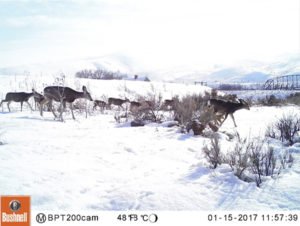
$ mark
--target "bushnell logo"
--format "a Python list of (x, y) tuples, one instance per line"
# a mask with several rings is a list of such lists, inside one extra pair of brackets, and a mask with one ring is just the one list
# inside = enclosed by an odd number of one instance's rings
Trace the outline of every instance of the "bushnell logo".
[(30, 196), (1, 196), (1, 221), (0, 225), (3, 226), (29, 226), (30, 224)]

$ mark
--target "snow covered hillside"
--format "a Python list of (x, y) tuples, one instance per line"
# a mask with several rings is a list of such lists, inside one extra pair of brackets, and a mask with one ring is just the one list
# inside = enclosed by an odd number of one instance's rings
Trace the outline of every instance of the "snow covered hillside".
[[(8, 113), (5, 103), (0, 114), (0, 139), (3, 143), (0, 147), (0, 190), (2, 195), (32, 195), (32, 210), (203, 210), (300, 210), (300, 147), (299, 142), (290, 147), (274, 141), (272, 142), (277, 154), (289, 150), (293, 155), (295, 161), (291, 168), (283, 169), (281, 173), (273, 179), (268, 176), (259, 189), (254, 182), (245, 182), (238, 179), (227, 164), (222, 164), (214, 170), (209, 168), (202, 150), (205, 144), (209, 144), (209, 138), (180, 133), (178, 127), (167, 127), (166, 123), (160, 124), (152, 123), (142, 127), (131, 127), (126, 124), (116, 124), (112, 111), (96, 112), (90, 116), (76, 114), (76, 120), (72, 120), (70, 114), (66, 114), (64, 123), (53, 120), (53, 115), (48, 111), (41, 118), (38, 111), (31, 112), (27, 107), (21, 113), (19, 103), (12, 103), (12, 112)], [(201, 93), (210, 89), (201, 86), (165, 83), (156, 83), (125, 81), (100, 81), (66, 78), (63, 83), (79, 90), (86, 84), (94, 99), (109, 96), (134, 98), (137, 94), (146, 95), (154, 89), (162, 93), (165, 99), (177, 95), (182, 96), (188, 93)], [(293, 112), (300, 116), (299, 107), (293, 106), (283, 107), (252, 107), (250, 111), (242, 110), (236, 112), (235, 117), (238, 127), (234, 128), (230, 117), (219, 130), (232, 133), (239, 132), (242, 137), (263, 137), (268, 124), (275, 121), (284, 113)], [(1, 97), (8, 91), (28, 91), (33, 87), (42, 92), (42, 86), (63, 82), (50, 77), (17, 77), (0, 76)], [(228, 140), (223, 133), (219, 133), (222, 152), (227, 153), (238, 140)]]
[(234, 64), (222, 65), (205, 65), (205, 67), (201, 64), (188, 62), (184, 65), (179, 64), (174, 66), (148, 67), (138, 59), (134, 57), (118, 54), (114, 54), (96, 57), (91, 57), (66, 60), (23, 65), (11, 67), (6, 67), (0, 68), (0, 74), (7, 74), (11, 75), (20, 74), (25, 74), (29, 72), (32, 74), (56, 74), (62, 72), (65, 74), (72, 76), (77, 72), (86, 69), (94, 70), (101, 69), (114, 72), (118, 71), (125, 74), (131, 79), (136, 73), (142, 77), (148, 76), (153, 81), (162, 81), (186, 83), (194, 83), (195, 81), (220, 82), (225, 82), (230, 83), (234, 82), (253, 83), (263, 83), (271, 77), (292, 74), (300, 74), (300, 62), (299, 53), (298, 53), (274, 59), (269, 62), (255, 61), (249, 61), (245, 60)]

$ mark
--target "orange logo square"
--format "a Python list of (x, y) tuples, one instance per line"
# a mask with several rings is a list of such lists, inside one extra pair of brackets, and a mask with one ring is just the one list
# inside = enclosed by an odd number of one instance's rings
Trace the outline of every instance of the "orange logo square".
[(0, 225), (3, 226), (30, 226), (30, 196), (1, 196), (1, 221)]

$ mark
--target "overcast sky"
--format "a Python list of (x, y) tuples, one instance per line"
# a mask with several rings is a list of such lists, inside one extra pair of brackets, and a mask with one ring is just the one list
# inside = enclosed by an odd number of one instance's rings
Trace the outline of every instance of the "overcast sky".
[(110, 54), (130, 56), (154, 67), (170, 66), (178, 64), (196, 64), (201, 65), (229, 63), (246, 59), (253, 60), (267, 60), (279, 56), (299, 52), (299, 29), (300, 11), (299, 0), (0, 0), (0, 67), (86, 57), (102, 56)]

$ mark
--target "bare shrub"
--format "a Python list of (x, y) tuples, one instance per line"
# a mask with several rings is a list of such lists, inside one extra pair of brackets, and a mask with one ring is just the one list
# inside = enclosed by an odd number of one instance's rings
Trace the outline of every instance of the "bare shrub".
[(257, 103), (258, 105), (269, 106), (279, 106), (283, 104), (285, 104), (285, 100), (278, 98), (274, 95), (273, 94), (271, 95), (266, 95), (265, 98), (259, 98), (257, 99)]
[(223, 96), (219, 98), (221, 99), (233, 102), (238, 102), (238, 99), (236, 94), (226, 94)]
[(221, 165), (224, 159), (222, 155), (219, 141), (218, 137), (216, 135), (211, 137), (210, 142), (211, 143), (210, 146), (205, 145), (203, 148), (203, 152), (205, 157), (209, 163), (211, 168), (214, 169), (219, 165)]
[(250, 164), (250, 152), (253, 146), (253, 142), (248, 142), (247, 138), (246, 138), (242, 140), (239, 139), (238, 143), (237, 141), (232, 152), (228, 154), (225, 160), (226, 164), (227, 162), (234, 172), (235, 175), (240, 179), (245, 180), (244, 174), (245, 170), (249, 168)]
[(198, 119), (199, 119), (200, 113), (207, 104), (207, 102), (209, 98), (209, 94), (207, 92), (204, 96), (198, 95), (189, 95), (185, 96), (180, 99), (177, 97), (173, 98), (174, 100), (174, 104), (173, 108), (174, 112), (174, 116), (175, 120), (179, 122), (181, 125), (185, 125), (193, 120)]
[(130, 114), (132, 115), (135, 120), (147, 121), (152, 122), (161, 123), (165, 118), (164, 112), (161, 110), (163, 105), (163, 99), (161, 93), (157, 93), (156, 92), (152, 93), (148, 93), (148, 97), (140, 97), (138, 101), (142, 104), (141, 105), (137, 110), (131, 112)]
[(216, 88), (212, 88), (211, 91), (210, 96), (211, 94), (211, 98), (217, 98), (218, 94), (218, 90)]
[(200, 122), (206, 125), (210, 123), (211, 122), (215, 121), (217, 116), (216, 115), (213, 108), (209, 108), (205, 107), (203, 108), (199, 111), (199, 115), (198, 118)]
[(277, 157), (275, 157), (274, 152), (274, 148), (269, 146), (268, 147), (266, 154), (265, 152), (264, 161), (264, 171), (265, 169), (264, 175), (267, 176), (272, 176), (274, 175), (274, 171), (276, 167)]
[(253, 174), (254, 174), (257, 187), (260, 187), (260, 185), (263, 181), (263, 177), (265, 176), (269, 176), (273, 177), (277, 159), (274, 154), (274, 151), (272, 147), (268, 146), (267, 150), (265, 152), (263, 149), (263, 143), (258, 142), (254, 144), (251, 149), (250, 156), (250, 169)]
[(217, 120), (217, 116), (214, 112), (213, 108), (208, 107), (207, 104), (211, 96), (211, 94), (207, 92), (203, 95), (186, 95), (180, 99), (177, 97), (173, 98), (174, 102), (173, 110), (174, 114), (174, 120), (178, 121), (181, 126), (186, 129), (182, 131), (185, 131), (193, 130), (195, 135), (203, 135), (204, 128), (209, 128), (216, 133), (219, 127), (215, 123)]
[(289, 152), (287, 151), (283, 154), (279, 155), (279, 158), (281, 166), (282, 169), (291, 168), (294, 162), (294, 158), (292, 154)]
[(253, 105), (255, 101), (254, 102), (254, 97), (252, 96), (250, 96), (246, 98), (245, 101), (250, 105), (248, 106), (252, 106)]
[(79, 114), (85, 114), (86, 119), (89, 114), (90, 116), (93, 110), (89, 104), (87, 100), (81, 99), (76, 100), (73, 104), (73, 108), (79, 112)]
[(282, 168), (283, 169), (290, 168), (294, 162), (294, 158), (291, 153), (287, 151), (280, 155), (276, 156), (273, 147), (266, 143), (262, 140), (258, 138), (256, 139), (250, 138), (241, 139), (237, 132), (236, 137), (238, 138), (234, 146), (233, 150), (225, 155), (222, 154), (221, 151), (219, 140), (216, 134), (213, 135), (210, 140), (210, 145), (204, 145), (203, 150), (204, 156), (210, 164), (210, 168), (215, 169), (219, 165), (225, 163), (229, 165), (233, 171), (236, 176), (240, 179), (247, 182), (251, 182), (255, 181), (257, 186), (260, 187), (265, 178), (268, 177), (274, 178), (275, 176), (280, 174)]
[(290, 145), (294, 144), (295, 135), (300, 131), (300, 119), (297, 115), (293, 113), (289, 113), (288, 115), (283, 115), (278, 121), (273, 124), (268, 126), (266, 133), (266, 137), (274, 138), (279, 140), (283, 142), (287, 141)]
[(65, 86), (66, 80), (66, 75), (64, 73), (60, 73), (59, 76), (58, 76), (54, 78), (54, 82), (53, 85), (64, 86)]
[(273, 139), (277, 139), (278, 135), (277, 136), (276, 131), (274, 125), (268, 125), (265, 133), (265, 136)]
[[(263, 181), (264, 177), (268, 177), (269, 176), (273, 178), (276, 175), (280, 174), (281, 168), (278, 163), (280, 159), (275, 155), (274, 148), (260, 139), (245, 139), (241, 139), (239, 138), (234, 147), (233, 150), (226, 155), (224, 162), (228, 164), (232, 169), (237, 177), (242, 180), (248, 182), (255, 181), (258, 188)], [(291, 159), (287, 160), (289, 157), (288, 155), (284, 155), (283, 162), (292, 161)]]
[(300, 92), (296, 92), (296, 93), (291, 94), (288, 96), (286, 98), (287, 103), (295, 104), (296, 105), (300, 105)]
[(127, 75), (118, 71), (116, 72), (109, 71), (102, 69), (93, 70), (89, 70), (85, 69), (80, 71), (75, 74), (75, 77), (80, 78), (100, 79), (105, 80), (119, 80), (125, 77), (129, 77)]

